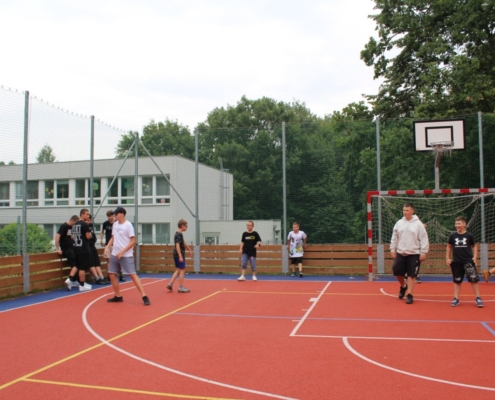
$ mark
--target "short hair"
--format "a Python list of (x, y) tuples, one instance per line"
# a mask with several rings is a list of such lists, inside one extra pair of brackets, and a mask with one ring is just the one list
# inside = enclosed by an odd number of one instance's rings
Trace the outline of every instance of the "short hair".
[(251, 223), (254, 228), (254, 222), (250, 220), (248, 221), (247, 222), (247, 223)]
[(70, 221), (74, 221), (74, 222), (79, 220), (79, 216), (75, 215), (73, 215), (70, 219)]
[(411, 209), (415, 210), (415, 208), (412, 203), (405, 203), (403, 207), (406, 208), (404, 207), (413, 208)]
[(467, 225), (467, 221), (465, 217), (463, 216), (459, 216), (455, 218), (455, 221), (462, 221), (466, 223)]
[(300, 226), (299, 222), (295, 221), (294, 221), (292, 225), (295, 225)]
[(187, 225), (187, 221), (183, 219), (180, 219), (178, 222), (178, 227), (181, 228), (183, 226)]
[(81, 216), (87, 212), (89, 212), (89, 210), (84, 208), (80, 210), (80, 216)]
[(106, 213), (107, 218), (108, 217), (115, 214), (114, 213), (112, 210), (108, 210)]

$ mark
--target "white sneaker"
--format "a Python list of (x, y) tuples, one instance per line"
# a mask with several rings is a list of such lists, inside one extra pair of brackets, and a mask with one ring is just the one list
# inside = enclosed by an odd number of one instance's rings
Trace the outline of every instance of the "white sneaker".
[(75, 281), (73, 282), (72, 283), (72, 287), (79, 287), (79, 285), (80, 287), (79, 282)]
[(246, 280), (244, 276), (241, 275), (237, 280), (240, 281), (245, 281)]
[(66, 285), (67, 289), (67, 290), (71, 291), (72, 285), (73, 287), (71, 280), (70, 282), (70, 278), (67, 278), (64, 283)]
[(83, 286), (79, 285), (79, 290), (80, 292), (89, 291), (92, 289), (92, 286), (86, 283), (85, 282)]
[(254, 275), (253, 274), (252, 279), (253, 281), (257, 281), (257, 277)]

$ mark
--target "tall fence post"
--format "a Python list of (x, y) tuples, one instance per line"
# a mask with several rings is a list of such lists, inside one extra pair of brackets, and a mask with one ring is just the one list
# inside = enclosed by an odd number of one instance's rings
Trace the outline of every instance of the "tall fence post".
[(194, 270), (196, 273), (200, 272), (200, 230), (199, 207), (199, 131), (197, 127), (195, 130), (195, 236), (194, 259)]
[(136, 251), (135, 249), (136, 259), (135, 261), (136, 265), (136, 271), (140, 271), (140, 250), (139, 223), (138, 213), (139, 205), (139, 193), (138, 178), (139, 174), (138, 169), (139, 155), (139, 134), (140, 133), (136, 132), (135, 158), (135, 164), (134, 187), (135, 194), (134, 197), (134, 213), (135, 211), (134, 220), (134, 224), (136, 243)]
[(29, 123), (29, 91), (25, 91), (24, 119), (24, 137), (23, 160), (23, 190), (22, 223), (22, 243), (23, 265), (23, 292), (29, 292), (30, 286), (30, 280), (29, 255), (27, 249), (27, 187), (28, 165), (28, 145)]
[[(377, 257), (377, 273), (382, 275), (385, 271), (384, 266), (385, 260), (384, 247), (382, 235), (382, 225), (381, 204), (381, 200), (382, 199), (378, 198), (378, 208), (377, 212), (378, 220), (378, 230)], [(376, 142), (377, 164), (377, 189), (380, 193), (381, 189), (381, 155), (380, 132), (380, 117), (376, 115)]]
[(93, 221), (94, 223), (93, 205), (94, 201), (93, 200), (93, 195), (94, 173), (94, 136), (95, 124), (95, 120), (94, 116), (91, 116), (90, 119), (91, 124), (90, 125), (90, 180), (89, 184), (90, 196), (90, 214), (92, 215)]
[(285, 248), (285, 243), (287, 235), (287, 210), (286, 187), (286, 126), (285, 122), (282, 122), (282, 164), (283, 186), (283, 232), (281, 240), (282, 260), (282, 273), (288, 273), (289, 270), (288, 265), (288, 255)]
[[(480, 252), (481, 270), (488, 270), (488, 246), (485, 235), (486, 234), (485, 217), (485, 205), (484, 198), (482, 195), (481, 200), (481, 235)], [(483, 146), (483, 136), (482, 129), (483, 131), (482, 120), (482, 112), (478, 112), (478, 125), (479, 147), (479, 157), (480, 179), (480, 188), (484, 188), (484, 169)]]

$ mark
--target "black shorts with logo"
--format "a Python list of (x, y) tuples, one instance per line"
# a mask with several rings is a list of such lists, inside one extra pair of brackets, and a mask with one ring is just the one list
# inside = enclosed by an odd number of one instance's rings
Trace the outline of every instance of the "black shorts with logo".
[[(452, 261), (450, 265), (453, 277), (453, 282), (459, 284), (463, 282), (465, 275), (465, 267), (464, 267), (466, 263)], [(474, 267), (477, 273), (476, 265), (472, 260), (471, 263)]]
[(420, 263), (419, 259), (420, 255), (418, 254), (406, 255), (402, 255), (396, 252), (396, 257), (392, 266), (394, 276), (400, 276), (404, 277), (407, 273), (408, 278), (416, 278), (419, 271)]

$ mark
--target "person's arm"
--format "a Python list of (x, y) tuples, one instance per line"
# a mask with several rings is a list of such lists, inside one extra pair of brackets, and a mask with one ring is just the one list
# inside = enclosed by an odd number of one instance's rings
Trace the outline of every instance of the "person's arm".
[(180, 246), (180, 242), (176, 242), (175, 245), (176, 251), (179, 257), (179, 261), (182, 262), (183, 262), (183, 259), (181, 250)]
[(190, 252), (191, 256), (192, 256), (193, 253), (192, 250), (189, 245), (185, 242), (184, 241), (184, 245), (186, 249)]
[(239, 252), (241, 255), (243, 250), (244, 244), (244, 234), (241, 238), (241, 242)]
[(451, 266), (450, 265), (452, 261), (451, 257), (452, 245), (449, 243), (446, 248), (446, 262), (447, 266)]
[(258, 248), (260, 247), (262, 242), (261, 239), (261, 238), (257, 232), (256, 234), (257, 238), (257, 242), (255, 246), (253, 247)]
[(109, 250), (111, 247), (113, 243), (114, 239), (113, 234), (110, 239), (106, 245), (104, 250), (104, 254), (108, 259), (110, 256), (110, 254), (108, 254)]
[(478, 250), (478, 245), (476, 243), (472, 246), (473, 254), (473, 262), (475, 263), (477, 258)]
[(396, 254), (398, 239), (397, 223), (396, 223), (393, 229), (392, 238), (391, 236), (390, 250), (392, 258), (394, 259), (396, 258)]
[(419, 237), (420, 243), (420, 261), (425, 261), (426, 259), (426, 254), (428, 253), (429, 249), (429, 241), (427, 233), (425, 227), (423, 223), (420, 223)]
[(308, 237), (306, 234), (303, 242), (303, 249), (305, 249), (308, 238)]
[(58, 233), (57, 232), (55, 239), (55, 244), (56, 252), (60, 255), (62, 255), (62, 250), (60, 248), (60, 239), (61, 235)]

